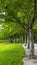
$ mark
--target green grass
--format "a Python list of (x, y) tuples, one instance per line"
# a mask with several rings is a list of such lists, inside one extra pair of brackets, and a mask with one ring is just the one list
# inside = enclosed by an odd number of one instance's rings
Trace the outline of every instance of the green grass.
[(24, 56), (24, 50), (22, 46), (18, 44), (0, 44), (0, 65), (21, 65), (22, 61), (21, 63), (22, 56)]

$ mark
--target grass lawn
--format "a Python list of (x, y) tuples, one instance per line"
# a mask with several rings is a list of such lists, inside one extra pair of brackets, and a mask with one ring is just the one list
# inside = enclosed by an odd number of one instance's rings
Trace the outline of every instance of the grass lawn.
[(22, 46), (18, 44), (14, 43), (16, 44), (0, 44), (0, 65), (21, 65), (22, 61), (21, 63), (22, 56), (24, 56), (24, 50)]

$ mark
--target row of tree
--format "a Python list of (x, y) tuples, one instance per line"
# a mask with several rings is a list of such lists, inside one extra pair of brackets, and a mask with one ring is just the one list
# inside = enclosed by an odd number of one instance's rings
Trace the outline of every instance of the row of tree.
[[(1, 19), (1, 17), (5, 19), (5, 22), (12, 22), (10, 23), (14, 22), (18, 24), (25, 30), (27, 30), (24, 32), (27, 32), (28, 38), (28, 48), (30, 48), (30, 43), (31, 45), (31, 56), (35, 55), (34, 54), (34, 50), (33, 37), (33, 24), (35, 29), (36, 27), (35, 23), (34, 25), (36, 18), (37, 20), (37, 0), (18, 0), (20, 1), (16, 0), (12, 1), (14, 0), (0, 0), (0, 9), (1, 11), (5, 11), (5, 16), (1, 15), (0, 17)], [(11, 29), (12, 29), (12, 28), (11, 27)]]

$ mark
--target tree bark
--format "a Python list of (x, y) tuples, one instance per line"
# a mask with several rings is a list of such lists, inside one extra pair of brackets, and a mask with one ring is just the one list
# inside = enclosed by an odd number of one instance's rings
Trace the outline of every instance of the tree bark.
[(34, 33), (34, 44), (35, 42), (35, 31)]
[(30, 49), (30, 36), (29, 27), (28, 30), (27, 38), (28, 42), (28, 49)]
[(23, 31), (23, 43), (25, 43), (25, 33)]
[(27, 33), (25, 33), (25, 47), (27, 43)]
[(33, 33), (32, 29), (29, 29), (30, 35), (30, 40), (31, 48), (30, 57), (33, 57), (34, 55), (34, 48), (33, 37)]

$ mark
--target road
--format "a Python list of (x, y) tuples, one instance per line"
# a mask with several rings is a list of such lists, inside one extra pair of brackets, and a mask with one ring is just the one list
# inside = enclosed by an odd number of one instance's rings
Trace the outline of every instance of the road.
[[(23, 61), (23, 65), (37, 65), (37, 44), (34, 44), (34, 52), (35, 50), (34, 55), (35, 53), (36, 57), (35, 59), (31, 59), (28, 57), (24, 57), (22, 61)], [(31, 54), (30, 53), (30, 49), (27, 48), (27, 44), (25, 47), (25, 44), (22, 44), (22, 46), (23, 46), (25, 50), (27, 55)]]

